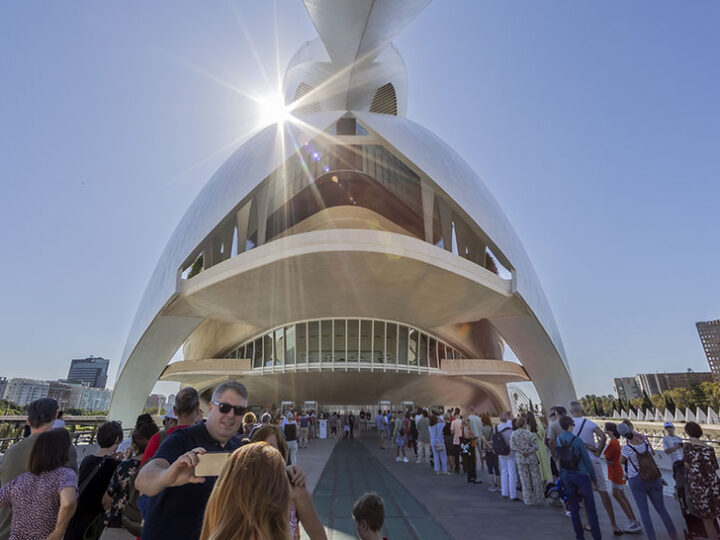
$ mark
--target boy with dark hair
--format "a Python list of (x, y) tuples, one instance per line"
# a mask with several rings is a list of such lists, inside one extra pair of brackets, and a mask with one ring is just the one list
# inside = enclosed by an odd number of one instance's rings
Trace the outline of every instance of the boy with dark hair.
[(383, 500), (377, 493), (371, 492), (363, 495), (354, 503), (352, 513), (355, 523), (357, 537), (361, 540), (387, 540), (380, 532), (384, 523), (385, 513)]

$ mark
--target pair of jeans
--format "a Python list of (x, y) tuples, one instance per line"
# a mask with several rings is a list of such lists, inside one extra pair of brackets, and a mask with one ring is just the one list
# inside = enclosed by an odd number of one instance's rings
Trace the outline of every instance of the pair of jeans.
[(571, 514), (572, 524), (577, 540), (584, 540), (584, 532), (579, 512), (579, 506), (580, 498), (583, 499), (590, 523), (591, 530), (591, 534), (594, 540), (601, 540), (601, 535), (590, 477), (577, 471), (562, 470), (561, 474), (561, 478), (564, 485), (566, 494), (568, 498), (568, 504)]
[(430, 459), (430, 442), (418, 442), (417, 445), (418, 448), (417, 459), (418, 462), (422, 462), (429, 465)]
[(655, 540), (656, 536), (649, 512), (648, 498), (661, 518), (669, 535), (673, 540), (677, 540), (677, 532), (672, 520), (667, 511), (664, 504), (663, 486), (660, 479), (649, 481), (643, 480), (639, 475), (629, 479), (629, 485), (639, 511), (645, 532), (649, 540)]
[(436, 472), (448, 472), (447, 455), (445, 449), (439, 450), (436, 445), (432, 445), (433, 459), (434, 468)]

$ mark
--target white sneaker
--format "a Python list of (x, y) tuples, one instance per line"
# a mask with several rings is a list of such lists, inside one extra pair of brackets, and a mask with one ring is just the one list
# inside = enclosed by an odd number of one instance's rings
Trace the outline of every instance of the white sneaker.
[(401, 462), (402, 460), (403, 459), (399, 456), (397, 456), (395, 460), (397, 462)]
[(625, 526), (621, 529), (625, 532), (633, 534), (637, 534), (642, 533), (643, 529), (641, 525), (636, 521), (632, 521), (634, 522), (630, 522)]
[(408, 457), (404, 457), (403, 460), (404, 463), (409, 463), (409, 461)]

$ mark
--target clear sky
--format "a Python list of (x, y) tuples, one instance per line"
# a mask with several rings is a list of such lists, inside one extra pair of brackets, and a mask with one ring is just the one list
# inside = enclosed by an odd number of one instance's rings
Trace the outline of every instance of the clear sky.
[[(661, 0), (592, 2), (435, 0), (396, 41), (410, 71), (408, 117), (432, 130), (456, 149), (481, 176), (509, 216), (532, 259), (556, 317), (579, 393), (611, 393), (611, 378), (649, 371), (708, 370), (694, 325), (695, 321), (720, 318), (720, 60), (720, 1), (681, 2)], [(94, 354), (110, 358), (113, 381), (135, 310), (162, 249), (183, 214), (205, 182), (258, 121), (258, 107), (232, 87), (261, 96), (277, 87), (291, 54), (316, 34), (299, 0), (106, 2), (0, 2), (0, 228), (4, 255), (0, 270), (0, 375), (54, 378), (66, 376), (70, 359)]]

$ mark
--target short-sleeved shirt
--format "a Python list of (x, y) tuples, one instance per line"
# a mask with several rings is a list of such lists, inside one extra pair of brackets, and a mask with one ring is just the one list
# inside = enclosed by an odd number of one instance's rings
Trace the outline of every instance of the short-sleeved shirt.
[(115, 469), (120, 462), (112, 458), (89, 455), (83, 459), (79, 470), (78, 481), (81, 486), (92, 473), (92, 477), (78, 497), (77, 509), (68, 526), (65, 536), (65, 540), (82, 540), (85, 530), (94, 519), (105, 511), (102, 505), (102, 499), (107, 489)]
[[(207, 477), (203, 483), (166, 488), (158, 494), (149, 498), (148, 509), (143, 523), (142, 536), (143, 540), (159, 540), (170, 538), (197, 539), (200, 535), (205, 508), (216, 481), (217, 477)], [(224, 447), (210, 436), (204, 421), (189, 427), (175, 431), (163, 441), (152, 459), (163, 459), (172, 464), (183, 454), (200, 446), (209, 452), (231, 452), (242, 446), (242, 439), (235, 434)]]
[(129, 494), (129, 482), (136, 474), (140, 467), (140, 460), (135, 457), (123, 461), (116, 467), (107, 489), (106, 493), (112, 500), (108, 508), (105, 513), (105, 524), (116, 523), (121, 519), (123, 509), (128, 500)]
[[(9, 447), (5, 453), (0, 468), (0, 485), (5, 485), (27, 471), (27, 463), (35, 441), (40, 434), (35, 433)], [(0, 508), (0, 540), (7, 540), (10, 534), (11, 518), (12, 513), (10, 507)], [(75, 448), (71, 443), (69, 454), (69, 458), (65, 466), (75, 471), (77, 470), (77, 456)]]
[(615, 484), (621, 485), (625, 484), (623, 477), (623, 473), (622, 466), (620, 462), (621, 452), (621, 447), (618, 439), (612, 438), (604, 451), (604, 455), (608, 462), (608, 479)]
[(6, 507), (13, 506), (10, 537), (17, 540), (27, 540), (47, 537), (55, 529), (60, 503), (59, 493), (68, 486), (77, 489), (78, 482), (75, 471), (65, 467), (59, 467), (54, 470), (35, 475), (27, 471), (0, 488), (0, 506)]
[[(587, 448), (592, 449), (597, 449), (594, 432), (599, 426), (591, 420), (581, 417), (576, 417), (574, 420), (575, 426), (572, 433), (584, 442)], [(593, 454), (589, 454), (592, 461), (597, 461), (599, 458)]]
[[(646, 441), (639, 445), (631, 444), (628, 442), (624, 447), (623, 445), (621, 452), (622, 456), (626, 457), (629, 463), (626, 469), (628, 480), (638, 476), (639, 471), (638, 454), (651, 450), (649, 445)], [(632, 448), (636, 449), (634, 452)]]
[[(675, 435), (671, 436), (667, 435), (663, 437), (663, 444), (664, 450), (671, 448), (680, 444), (682, 440), (679, 436)], [(681, 446), (679, 449), (669, 454), (671, 458), (673, 463), (679, 461), (683, 461), (683, 450)]]
[(453, 436), (453, 445), (460, 445), (460, 439), (462, 431), (462, 420), (458, 415), (451, 423), (451, 432)]
[[(154, 456), (158, 449), (161, 443), (160, 436), (162, 432), (158, 432), (153, 435), (149, 440), (140, 463), (140, 467), (148, 461)], [(179, 425), (171, 427), (167, 431), (167, 433), (164, 438), (167, 438), (171, 434), (179, 429), (185, 428), (189, 426), (186, 425)]]

